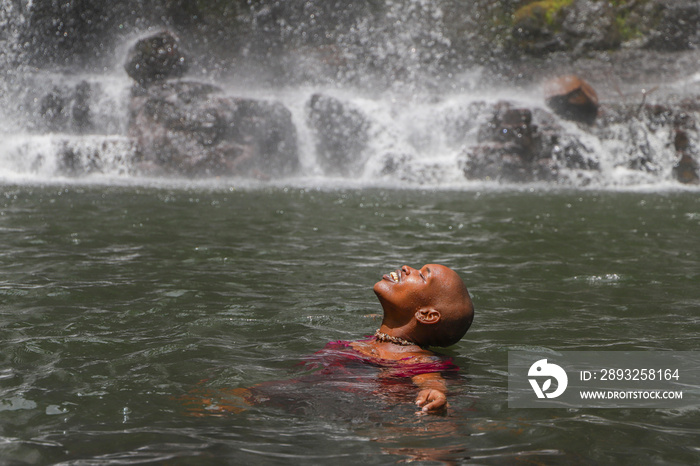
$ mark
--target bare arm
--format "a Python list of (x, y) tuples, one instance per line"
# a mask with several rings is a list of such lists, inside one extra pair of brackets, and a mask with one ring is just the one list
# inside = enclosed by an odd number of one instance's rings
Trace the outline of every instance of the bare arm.
[(423, 413), (436, 412), (446, 408), (447, 404), (447, 400), (446, 396), (447, 390), (446, 383), (439, 372), (422, 374), (412, 377), (412, 381), (420, 390), (416, 398), (416, 405), (421, 408)]

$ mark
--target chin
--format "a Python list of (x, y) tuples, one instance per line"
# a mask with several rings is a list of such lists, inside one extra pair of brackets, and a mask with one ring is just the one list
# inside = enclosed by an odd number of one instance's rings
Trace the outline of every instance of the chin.
[(380, 296), (383, 290), (382, 291), (383, 280), (379, 280), (373, 287), (373, 290), (376, 295), (379, 296)]

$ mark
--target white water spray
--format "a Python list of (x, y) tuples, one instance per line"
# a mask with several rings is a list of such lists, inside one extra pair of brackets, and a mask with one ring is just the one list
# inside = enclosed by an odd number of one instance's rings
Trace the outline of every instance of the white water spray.
[[(386, 20), (382, 29), (368, 23), (365, 17), (337, 38), (344, 44), (346, 57), (370, 49), (372, 56), (353, 70), (352, 66), (332, 79), (272, 88), (232, 82), (216, 82), (232, 97), (280, 101), (291, 113), (296, 132), (300, 169), (292, 178), (269, 180), (263, 182), (296, 184), (303, 180), (325, 185), (336, 183), (375, 186), (379, 185), (466, 188), (482, 181), (468, 180), (463, 169), (479, 139), (480, 128), (489, 124), (493, 106), (502, 101), (533, 110), (533, 124), (541, 125), (539, 113), (548, 113), (539, 90), (495, 89), (484, 83), (478, 66), (456, 75), (448, 73), (436, 82), (424, 79), (440, 71), (441, 61), (453, 45), (442, 33), (443, 12), (427, 1), (387, 3)], [(129, 133), (129, 103), (132, 83), (119, 62), (99, 73), (81, 74), (63, 70), (36, 70), (23, 65), (18, 41), (25, 19), (15, 3), (4, 1), (1, 8), (0, 67), (10, 77), (1, 83), (0, 137), (0, 179), (10, 182), (19, 180), (43, 182), (59, 179), (79, 180), (96, 176), (110, 181), (142, 179), (133, 165), (137, 143)], [(619, 188), (655, 185), (662, 187), (677, 186), (671, 171), (678, 158), (668, 126), (654, 127), (636, 114), (608, 125), (604, 131), (593, 132), (577, 124), (554, 117), (563, 130), (562, 147), (567, 140), (577, 140), (583, 152), (598, 164), (596, 170), (562, 169), (555, 184), (574, 187)], [(348, 175), (330, 173), (320, 160), (318, 136), (310, 122), (309, 103), (315, 94), (329, 97), (361, 116), (366, 130), (358, 158), (361, 168)], [(386, 68), (391, 85), (377, 88), (365, 74), (367, 63)], [(316, 70), (328, 65), (327, 60), (307, 57), (300, 61), (299, 69)], [(123, 43), (114, 50), (126, 50)], [(125, 53), (113, 53), (123, 60)], [(689, 81), (696, 84), (697, 76)]]

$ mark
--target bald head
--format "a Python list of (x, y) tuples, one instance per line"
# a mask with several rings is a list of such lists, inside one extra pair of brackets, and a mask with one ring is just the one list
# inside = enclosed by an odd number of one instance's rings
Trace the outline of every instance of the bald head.
[(373, 288), (384, 309), (384, 317), (383, 326), (389, 329), (399, 329), (413, 341), (425, 346), (449, 346), (459, 341), (469, 328), (473, 319), (474, 308), (466, 286), (458, 274), (449, 268), (438, 264), (428, 264), (419, 269), (414, 269), (406, 265), (382, 278)]

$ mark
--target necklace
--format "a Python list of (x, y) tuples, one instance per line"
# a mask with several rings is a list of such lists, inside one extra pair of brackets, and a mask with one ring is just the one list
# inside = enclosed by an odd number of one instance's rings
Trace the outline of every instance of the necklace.
[(418, 345), (415, 343), (399, 337), (394, 337), (382, 332), (378, 328), (374, 335), (375, 339), (380, 342), (386, 342), (396, 344), (402, 346), (407, 346)]

